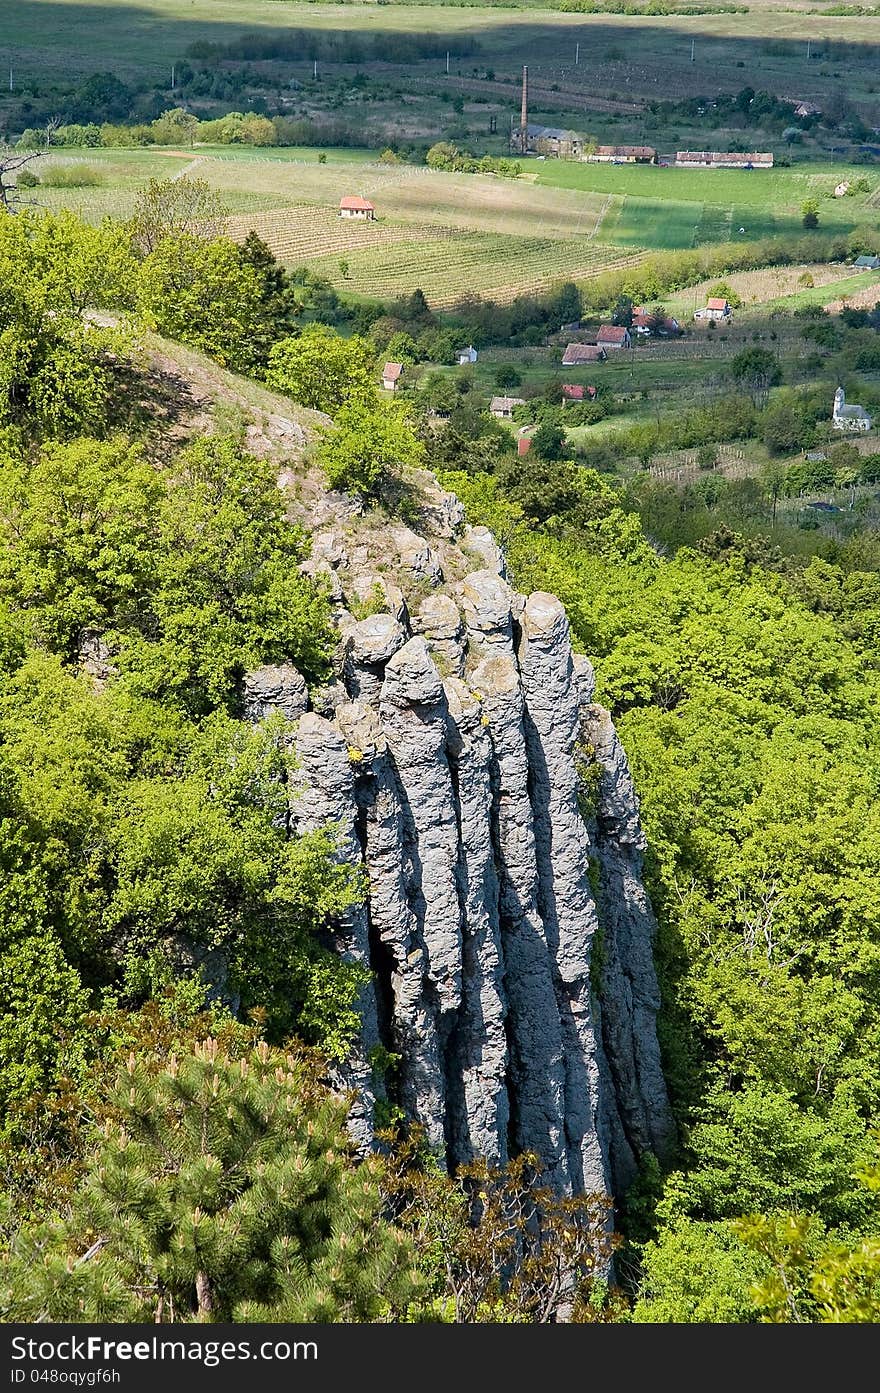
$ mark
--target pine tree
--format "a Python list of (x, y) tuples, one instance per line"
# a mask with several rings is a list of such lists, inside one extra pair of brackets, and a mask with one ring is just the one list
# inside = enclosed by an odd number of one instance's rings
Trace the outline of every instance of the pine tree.
[(243, 1058), (229, 1054), (212, 1038), (161, 1066), (132, 1054), (106, 1098), (106, 1119), (90, 1166), (67, 1217), (20, 1232), (7, 1258), (0, 1310), (3, 1319), (203, 1321), (243, 1320), (360, 1321), (378, 1318), (392, 1302), (405, 1305), (416, 1285), (406, 1238), (382, 1219), (377, 1158), (356, 1165), (344, 1132), (346, 1104), (317, 1081), (311, 1056), (277, 1052), (262, 1044)]

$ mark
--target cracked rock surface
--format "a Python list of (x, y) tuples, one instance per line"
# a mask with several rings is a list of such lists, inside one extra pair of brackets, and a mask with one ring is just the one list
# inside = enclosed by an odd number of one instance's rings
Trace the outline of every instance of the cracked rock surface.
[(643, 833), (626, 757), (607, 711), (593, 703), (593, 668), (573, 651), (565, 608), (553, 594), (518, 595), (506, 578), (502, 552), (486, 528), (464, 528), (455, 497), (438, 490), (429, 500), (430, 539), (400, 527), (349, 535), (329, 517), (313, 551), (314, 561), (333, 570), (345, 604), (383, 603), (385, 609), (359, 621), (344, 607), (337, 610), (341, 641), (333, 678), (311, 695), (290, 665), (259, 669), (245, 680), (245, 712), (254, 721), (280, 709), (293, 722), (298, 768), (290, 786), (291, 825), (303, 831), (333, 823), (339, 857), (365, 870), (369, 897), (332, 930), (339, 953), (370, 968), (373, 982), (361, 999), (362, 1031), (339, 1082), (356, 1093), (350, 1129), (360, 1148), (371, 1143), (377, 1083), (370, 1068), (370, 1054), (380, 1042), (398, 1058), (387, 1084), (389, 1097), (425, 1128), (429, 1142), (451, 1168), (483, 1155), (496, 1165), (525, 1148), (539, 1154), (546, 1181), (564, 1192), (623, 1190), (647, 1152), (667, 1155), (675, 1139), (656, 1031), (659, 996), (653, 958), (656, 925), (642, 879)]

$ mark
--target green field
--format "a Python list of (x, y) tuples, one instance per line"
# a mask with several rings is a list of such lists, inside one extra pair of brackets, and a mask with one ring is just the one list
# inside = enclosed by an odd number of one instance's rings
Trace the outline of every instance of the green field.
[[(434, 305), (444, 308), (475, 289), (506, 301), (521, 292), (538, 291), (562, 279), (585, 279), (610, 266), (626, 263), (634, 253), (597, 236), (609, 202), (601, 196), (554, 189), (537, 190), (529, 182), (486, 176), (453, 175), (406, 165), (381, 165), (364, 152), (338, 152), (323, 165), (314, 151), (271, 151), (266, 154), (228, 147), (189, 151), (91, 150), (53, 154), (40, 166), (87, 164), (102, 182), (79, 189), (39, 187), (31, 201), (46, 208), (66, 207), (88, 218), (131, 215), (138, 190), (148, 178), (186, 174), (203, 179), (220, 192), (232, 215), (228, 231), (242, 239), (253, 227), (287, 265), (309, 265), (355, 296), (393, 297), (421, 287)], [(339, 221), (338, 200), (345, 193), (361, 193), (376, 203), (377, 220), (364, 224)]]
[[(39, 207), (67, 207), (87, 218), (131, 215), (138, 189), (151, 177), (171, 177), (186, 173), (205, 180), (220, 193), (232, 216), (229, 233), (242, 239), (253, 227), (287, 265), (309, 264), (354, 296), (392, 297), (419, 287), (441, 308), (478, 289), (503, 301), (565, 279), (580, 281), (655, 249), (686, 248), (710, 242), (753, 241), (802, 230), (797, 203), (810, 191), (826, 191), (844, 171), (842, 166), (812, 167), (809, 174), (788, 170), (756, 172), (623, 168), (555, 161), (549, 166), (530, 162), (522, 178), (452, 174), (403, 163), (383, 165), (372, 152), (333, 150), (319, 163), (317, 150), (198, 146), (192, 150), (95, 150), (55, 152), (39, 165), (87, 163), (99, 176), (99, 184), (79, 189), (40, 187), (31, 198)], [(880, 219), (870, 195), (821, 202), (821, 228), (845, 232), (862, 223), (873, 228)], [(377, 207), (377, 220), (366, 224), (339, 222), (338, 199), (351, 192), (369, 197)], [(694, 196), (707, 188), (730, 203), (709, 203)]]
[[(599, 96), (636, 109), (646, 100), (736, 90), (743, 85), (822, 100), (843, 89), (870, 125), (880, 124), (877, 76), (878, 20), (870, 15), (829, 16), (805, 0), (752, 3), (748, 14), (643, 16), (567, 14), (533, 5), (476, 7), (438, 4), (319, 4), (257, 0), (92, 0), (87, 5), (76, 0), (0, 0), (0, 61), (12, 60), (21, 78), (36, 76), (42, 83), (55, 77), (110, 69), (127, 78), (161, 78), (198, 39), (227, 44), (244, 34), (297, 28), (315, 35), (431, 35), (475, 50), (453, 60), (447, 79), (443, 51), (416, 65), (396, 63), (391, 42), (380, 66), (385, 73), (409, 77), (436, 97), (443, 87), (466, 91), (467, 80), (492, 67), (497, 102), (508, 111), (516, 108), (516, 92), (505, 93), (502, 83), (515, 80), (521, 63), (529, 62), (537, 111), (589, 112)], [(301, 79), (309, 74), (308, 54), (295, 69)], [(642, 115), (642, 136), (653, 136)], [(807, 59), (806, 40), (811, 39), (813, 58)], [(575, 66), (574, 42), (582, 46)]]

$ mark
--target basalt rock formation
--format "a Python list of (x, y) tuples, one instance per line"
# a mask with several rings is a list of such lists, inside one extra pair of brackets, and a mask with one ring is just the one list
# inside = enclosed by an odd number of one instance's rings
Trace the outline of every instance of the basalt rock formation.
[[(360, 1146), (370, 1146), (377, 1091), (387, 1090), (452, 1167), (480, 1155), (497, 1164), (525, 1148), (540, 1155), (546, 1180), (563, 1191), (619, 1191), (632, 1180), (642, 1154), (668, 1152), (674, 1134), (656, 1035), (658, 992), (652, 954), (655, 923), (640, 874), (644, 841), (626, 759), (608, 713), (594, 703), (591, 665), (572, 653), (568, 620), (561, 602), (550, 594), (519, 595), (509, 586), (500, 549), (485, 528), (462, 534), (457, 501), (443, 494), (435, 508), (440, 532), (428, 542), (406, 529), (386, 533), (378, 550), (323, 533), (318, 558), (334, 572), (333, 594), (351, 597), (353, 612), (338, 608), (341, 641), (336, 678), (306, 702), (290, 668), (259, 670), (246, 679), (246, 714), (256, 720), (279, 708), (294, 720), (298, 769), (291, 791), (291, 819), (302, 831), (332, 822), (339, 832), (339, 854), (367, 871), (369, 899), (334, 928), (340, 953), (371, 968), (372, 984), (363, 994), (361, 1039), (340, 1080), (354, 1091), (351, 1131)], [(379, 1043), (399, 1058), (391, 1077), (379, 1079), (370, 1064)], [(357, 607), (370, 594), (385, 608), (358, 620)], [(388, 551), (398, 564), (392, 581), (385, 555), (380, 575), (367, 574)]]

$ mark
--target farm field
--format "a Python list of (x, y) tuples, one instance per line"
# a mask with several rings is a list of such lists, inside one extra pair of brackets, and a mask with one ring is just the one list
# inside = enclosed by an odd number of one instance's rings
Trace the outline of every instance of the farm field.
[[(870, 271), (853, 273), (850, 268), (837, 264), (810, 263), (791, 266), (769, 267), (754, 271), (733, 272), (724, 276), (724, 281), (744, 302), (737, 315), (752, 318), (766, 314), (777, 308), (793, 308), (806, 304), (825, 305), (870, 291), (873, 286), (880, 299), (880, 274)], [(689, 318), (695, 309), (704, 303), (713, 285), (717, 283), (717, 277), (694, 286), (681, 294), (664, 297), (664, 304), (670, 314)], [(806, 277), (812, 281), (813, 285), (803, 284)]]
[[(30, 199), (37, 207), (67, 207), (87, 218), (131, 215), (138, 190), (150, 177), (170, 178), (184, 173), (207, 182), (221, 193), (231, 212), (229, 233), (241, 241), (253, 228), (287, 265), (309, 265), (353, 296), (397, 296), (420, 286), (433, 304), (442, 309), (476, 289), (506, 300), (564, 279), (586, 279), (606, 268), (639, 260), (640, 250), (622, 249), (595, 236), (610, 203), (607, 197), (566, 190), (536, 190), (530, 183), (495, 177), (446, 174), (408, 165), (381, 165), (363, 151), (318, 164), (317, 153), (274, 152), (267, 158), (226, 148), (188, 151), (88, 150), (52, 155), (39, 166), (86, 164), (101, 182), (81, 188), (38, 187)], [(377, 219), (371, 223), (342, 222), (337, 215), (339, 199), (344, 193), (362, 193), (377, 204)]]
[[(460, 175), (403, 163), (384, 164), (372, 152), (335, 150), (321, 163), (316, 150), (197, 146), (193, 149), (92, 149), (51, 154), (39, 167), (87, 165), (98, 182), (81, 188), (38, 187), (30, 197), (34, 205), (52, 208), (67, 207), (87, 218), (131, 215), (138, 189), (151, 177), (168, 178), (185, 174), (202, 179), (221, 194), (230, 212), (229, 233), (240, 241), (254, 228), (286, 265), (308, 264), (354, 297), (396, 296), (421, 287), (434, 305), (444, 308), (477, 289), (504, 301), (565, 279), (584, 281), (605, 269), (638, 260), (649, 251), (731, 240), (756, 240), (802, 229), (794, 211), (783, 212), (809, 189), (826, 190), (841, 171), (829, 168), (818, 173), (657, 170), (555, 163), (552, 169), (514, 179), (490, 175)], [(821, 226), (841, 231), (880, 220), (870, 194), (822, 202)], [(355, 193), (371, 198), (378, 212), (373, 223), (341, 222), (336, 214), (340, 197)], [(693, 197), (706, 185), (737, 201), (728, 206), (706, 204)], [(800, 290), (788, 280), (778, 286), (776, 298)], [(866, 280), (840, 286), (842, 296), (866, 287)], [(661, 198), (664, 186), (685, 198)], [(762, 192), (775, 206), (761, 206), (757, 198)], [(652, 198), (631, 190), (655, 190)]]
[[(738, 48), (752, 86), (769, 85), (771, 74), (800, 79), (810, 73), (814, 84), (833, 78), (834, 53), (824, 54), (820, 44), (841, 43), (867, 47), (876, 43), (876, 20), (870, 15), (829, 16), (818, 13), (814, 5), (752, 4), (747, 14), (645, 16), (564, 13), (535, 7), (482, 5), (479, 19), (472, 9), (438, 3), (392, 6), (390, 14), (374, 4), (279, 4), (274, 0), (142, 0), (129, 4), (113, 0), (29, 0), (1, 0), (0, 28), (5, 44), (23, 55), (42, 54), (49, 64), (66, 63), (94, 72), (101, 62), (135, 72), (168, 65), (195, 41), (229, 42), (260, 29), (290, 29), (478, 36), (484, 57), (514, 64), (526, 58), (539, 78), (547, 66), (577, 82), (570, 39), (576, 29), (590, 45), (592, 69), (625, 62), (635, 67), (655, 61), (664, 65), (668, 80), (655, 79), (656, 95), (685, 94), (713, 68), (721, 81), (740, 77), (726, 68), (733, 48)], [(831, 62), (825, 74), (792, 47), (809, 36), (820, 55)], [(699, 37), (700, 52), (694, 64), (690, 62), (690, 36)], [(676, 81), (676, 58), (688, 82)], [(582, 85), (588, 82), (588, 65), (583, 63)], [(614, 47), (626, 44), (626, 53), (615, 56)]]

